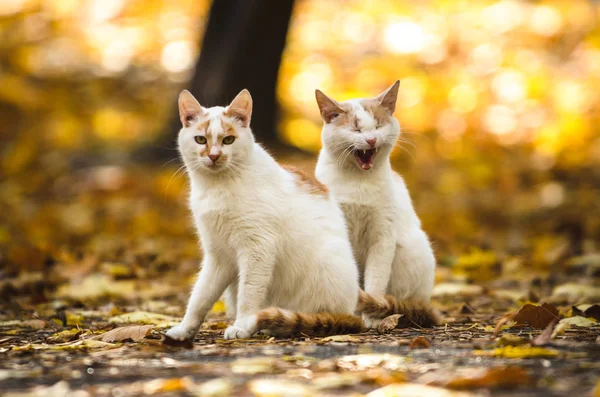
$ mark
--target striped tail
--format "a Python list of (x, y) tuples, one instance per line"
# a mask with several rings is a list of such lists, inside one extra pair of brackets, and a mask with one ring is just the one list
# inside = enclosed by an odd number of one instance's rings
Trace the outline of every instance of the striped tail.
[(317, 313), (304, 313), (294, 312), (278, 308), (268, 308), (257, 313), (256, 326), (256, 330), (266, 330), (270, 335), (277, 336), (293, 337), (305, 335), (310, 336), (326, 336), (340, 334), (350, 334), (364, 332), (365, 328), (361, 318), (360, 317), (347, 314), (334, 314), (325, 312)]
[(361, 289), (359, 295), (359, 299), (357, 307), (358, 313), (377, 319), (381, 319), (394, 314), (400, 314), (404, 315), (407, 321), (401, 321), (400, 324), (405, 324), (405, 326), (416, 325), (423, 327), (432, 327), (441, 323), (441, 317), (437, 310), (431, 307), (429, 303), (421, 301), (411, 300), (398, 301), (395, 297), (388, 295), (384, 297), (373, 297)]

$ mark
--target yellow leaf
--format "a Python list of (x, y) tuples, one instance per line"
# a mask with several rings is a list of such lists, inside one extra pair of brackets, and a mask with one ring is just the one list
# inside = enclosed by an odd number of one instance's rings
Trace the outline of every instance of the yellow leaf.
[(584, 317), (582, 316), (577, 316), (573, 317), (567, 318), (561, 320), (558, 324), (564, 324), (569, 326), (588, 327), (598, 324), (598, 322), (593, 319)]
[(140, 324), (148, 324), (155, 325), (159, 327), (166, 327), (173, 326), (179, 323), (179, 319), (169, 316), (161, 314), (142, 311), (136, 311), (134, 312), (126, 313), (116, 316), (110, 318), (108, 322), (119, 324), (135, 323)]
[(476, 350), (472, 353), (479, 356), (486, 356), (510, 358), (517, 358), (556, 357), (560, 355), (559, 351), (551, 349), (539, 347), (517, 346), (504, 346), (506, 347), (497, 348), (490, 351)]
[(213, 305), (213, 306), (211, 310), (212, 313), (221, 313), (225, 312), (226, 308), (224, 302), (220, 300)]

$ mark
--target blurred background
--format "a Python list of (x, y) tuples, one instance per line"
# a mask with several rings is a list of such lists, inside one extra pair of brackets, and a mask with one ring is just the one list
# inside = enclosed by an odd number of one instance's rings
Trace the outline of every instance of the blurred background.
[(0, 15), (0, 276), (14, 276), (24, 271), (37, 271), (46, 277), (82, 275), (100, 269), (114, 277), (158, 277), (169, 269), (185, 275), (195, 272), (200, 254), (186, 207), (186, 178), (174, 147), (177, 132), (176, 97), (180, 90), (188, 87), (205, 106), (224, 105), (243, 88), (249, 88), (255, 99), (253, 124), (256, 135), (281, 160), (312, 171), (320, 145), (321, 120), (313, 96), (316, 87), (339, 100), (377, 95), (399, 78), (401, 83), (396, 116), (403, 127), (402, 146), (393, 155), (394, 168), (405, 177), (424, 227), (433, 240), (440, 264), (440, 280), (451, 275), (481, 282), (509, 273), (553, 274), (591, 263), (600, 275), (600, 55), (599, 1), (330, 0), (262, 1), (246, 0), (51, 0), (1, 0)]

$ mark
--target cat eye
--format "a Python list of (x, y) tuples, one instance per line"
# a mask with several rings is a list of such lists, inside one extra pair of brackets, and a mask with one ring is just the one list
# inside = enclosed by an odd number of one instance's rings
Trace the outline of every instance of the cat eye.
[(202, 136), (195, 136), (194, 139), (196, 142), (197, 143), (203, 145), (207, 143), (207, 141), (206, 137)]
[(232, 144), (235, 140), (235, 136), (231, 135), (229, 136), (224, 137), (222, 141), (224, 145), (225, 144), (228, 145)]

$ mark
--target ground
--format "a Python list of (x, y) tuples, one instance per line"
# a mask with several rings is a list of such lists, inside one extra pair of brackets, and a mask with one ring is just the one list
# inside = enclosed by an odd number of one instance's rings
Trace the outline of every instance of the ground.
[[(458, 239), (462, 232), (453, 226), (454, 236), (440, 223), (423, 222), (436, 244), (439, 261), (432, 304), (443, 313), (444, 324), (433, 329), (408, 328), (373, 330), (363, 334), (313, 338), (278, 339), (259, 336), (250, 340), (226, 341), (221, 338), (227, 324), (222, 303), (216, 304), (191, 347), (170, 347), (160, 343), (165, 331), (181, 319), (201, 254), (185, 206), (186, 180), (167, 167), (130, 167), (102, 166), (76, 170), (61, 176), (43, 175), (14, 186), (8, 180), (0, 194), (0, 211), (9, 215), (7, 224), (0, 224), (0, 388), (5, 396), (111, 396), (144, 395), (225, 396), (229, 395), (290, 396), (321, 395), (420, 396), (600, 396), (600, 372), (599, 255), (568, 249), (564, 238), (531, 240), (539, 248), (528, 253), (527, 239), (517, 245), (523, 253), (511, 253), (495, 247), (505, 238), (488, 224), (485, 236), (492, 244), (463, 249), (469, 241)], [(414, 200), (422, 204), (425, 195)], [(420, 209), (425, 218), (433, 216)]]

